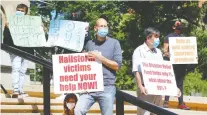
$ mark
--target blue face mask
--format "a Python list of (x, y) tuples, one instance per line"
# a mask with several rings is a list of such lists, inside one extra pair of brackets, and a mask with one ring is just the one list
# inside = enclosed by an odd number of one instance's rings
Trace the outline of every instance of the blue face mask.
[(22, 16), (26, 14), (25, 13), (20, 11), (16, 11), (16, 15), (18, 16)]
[(153, 45), (154, 48), (157, 48), (159, 46), (160, 42), (159, 38), (155, 38)]
[(99, 28), (97, 34), (99, 36), (102, 38), (105, 38), (107, 36), (108, 32), (108, 28)]

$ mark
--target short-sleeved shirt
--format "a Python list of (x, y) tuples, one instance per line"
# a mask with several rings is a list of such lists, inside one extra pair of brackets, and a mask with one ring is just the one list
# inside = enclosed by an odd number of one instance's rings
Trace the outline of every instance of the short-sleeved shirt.
[[(118, 40), (112, 38), (107, 36), (107, 38), (104, 42), (100, 42), (97, 40), (96, 39), (88, 41), (88, 42), (85, 47), (86, 51), (93, 51), (95, 50), (101, 52), (102, 55), (106, 58), (110, 60), (112, 60), (118, 63), (119, 68), (122, 64), (122, 52), (120, 44)], [(116, 71), (112, 69), (111, 69), (103, 64), (103, 72), (104, 82), (104, 86), (115, 85), (116, 75)]]
[[(169, 34), (165, 37), (164, 42), (164, 43), (168, 43), (169, 45), (169, 37), (184, 37), (184, 35), (182, 34), (176, 34), (175, 32), (170, 34)], [(174, 69), (178, 67), (180, 69), (185, 69), (186, 67), (186, 65), (184, 64), (173, 64), (174, 68)], [(168, 50), (169, 52), (169, 48), (168, 46)], [(169, 60), (171, 59), (166, 59)]]
[(164, 40), (164, 43), (168, 43), (169, 45), (169, 37), (184, 37), (184, 35), (182, 34), (177, 34), (174, 32), (175, 33), (171, 33), (166, 36)]
[[(153, 61), (154, 60), (163, 60), (162, 54), (160, 50), (157, 48), (153, 49), (155, 50), (153, 51), (148, 47), (146, 43), (143, 43), (143, 44), (136, 48), (134, 51), (132, 58), (132, 70), (133, 74), (135, 72), (141, 72), (141, 61), (139, 60), (144, 59), (148, 59)], [(142, 82), (143, 84), (143, 79)]]

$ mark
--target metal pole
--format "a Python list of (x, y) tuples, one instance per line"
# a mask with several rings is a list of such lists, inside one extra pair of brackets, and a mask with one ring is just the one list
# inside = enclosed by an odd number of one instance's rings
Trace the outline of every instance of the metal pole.
[(116, 95), (116, 115), (124, 115), (124, 102), (121, 98), (120, 96)]
[(43, 89), (44, 101), (43, 99), (44, 107), (44, 115), (50, 115), (50, 73), (49, 75), (50, 71), (50, 70), (43, 66)]

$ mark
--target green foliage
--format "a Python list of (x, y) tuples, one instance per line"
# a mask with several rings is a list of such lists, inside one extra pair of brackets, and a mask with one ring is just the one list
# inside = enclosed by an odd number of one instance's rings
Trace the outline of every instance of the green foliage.
[(124, 90), (134, 90), (136, 89), (134, 79), (134, 77), (131, 73), (130, 75), (131, 71), (130, 72), (128, 68), (129, 68), (130, 64), (124, 61), (123, 64), (123, 65), (117, 73), (116, 82), (117, 89), (118, 88)]
[[(43, 80), (43, 66), (42, 66), (38, 64), (36, 64), (36, 66), (35, 70), (29, 70), (30, 76), (31, 81), (40, 81), (42, 84)], [(36, 75), (36, 79), (35, 77)]]
[(206, 72), (207, 68), (207, 31), (203, 31), (203, 29), (199, 28), (197, 28), (191, 32), (192, 37), (193, 36), (196, 36), (197, 38), (198, 55), (198, 66), (197, 66), (200, 72), (203, 73), (204, 76), (207, 76), (207, 70)]
[[(134, 49), (140, 45), (144, 42), (145, 38), (142, 33), (143, 33), (144, 29), (150, 26), (155, 27), (159, 29), (161, 33), (161, 43), (163, 43), (163, 38), (172, 31), (172, 26), (176, 19), (180, 19), (185, 25), (185, 30), (183, 31), (186, 36), (196, 36), (197, 38), (198, 47), (199, 63), (196, 71), (187, 75), (185, 82), (185, 94), (190, 95), (192, 91), (205, 93), (204, 85), (207, 82), (201, 80), (201, 76), (206, 74), (207, 66), (207, 31), (204, 32), (204, 25), (202, 21), (202, 17), (204, 16), (206, 8), (198, 8), (198, 3), (195, 1), (188, 1), (157, 2), (153, 1), (149, 2), (135, 1), (126, 2), (110, 1), (47, 1), (53, 5), (43, 8), (39, 8), (35, 5), (31, 6), (31, 15), (38, 15), (42, 16), (44, 24), (48, 27), (49, 21), (50, 13), (54, 8), (59, 12), (69, 13), (78, 11), (82, 11), (84, 15), (80, 21), (86, 21), (90, 23), (90, 29), (92, 37), (94, 33), (93, 28), (97, 19), (102, 15), (106, 15), (108, 19), (109, 26), (110, 30), (110, 35), (120, 41), (123, 52), (123, 65), (117, 73), (117, 77), (116, 86), (121, 89), (130, 90), (134, 90), (136, 86), (135, 85), (133, 80), (134, 78), (131, 72), (131, 62), (132, 56)], [(41, 55), (46, 58), (52, 58), (48, 54), (43, 51)], [(36, 74), (39, 75), (38, 79), (41, 80), (41, 72)], [(36, 67), (42, 70), (41, 66)], [(129, 13), (129, 10), (134, 11)], [(159, 46), (162, 47), (162, 44)]]
[(195, 72), (191, 72), (186, 75), (184, 83), (184, 94), (187, 95), (195, 95), (197, 93), (201, 93), (202, 96), (207, 96), (207, 80), (202, 80), (201, 77), (202, 79), (202, 74), (198, 72), (198, 70), (193, 71)]

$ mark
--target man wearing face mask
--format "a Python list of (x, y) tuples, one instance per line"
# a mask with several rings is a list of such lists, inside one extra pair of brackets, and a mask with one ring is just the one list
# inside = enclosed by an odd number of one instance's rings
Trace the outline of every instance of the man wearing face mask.
[[(102, 115), (113, 115), (113, 105), (115, 97), (116, 90), (115, 83), (116, 78), (115, 77), (116, 75), (116, 71), (121, 67), (122, 61), (122, 56), (120, 44), (118, 40), (112, 38), (107, 36), (108, 32), (108, 25), (106, 20), (102, 18), (101, 18), (96, 21), (96, 26), (95, 24), (94, 28), (96, 39), (88, 41), (88, 42), (85, 47), (86, 52), (88, 52), (89, 59), (90, 58), (95, 58), (101, 61), (102, 63), (103, 71), (104, 91), (97, 92), (93, 92), (80, 94), (80, 96), (75, 108), (75, 115), (85, 115), (93, 104), (94, 104), (97, 100), (100, 106)], [(101, 56), (100, 54), (99, 52), (101, 52)]]
[[(135, 49), (132, 58), (132, 71), (134, 74), (136, 79), (137, 89), (137, 97), (139, 97), (141, 99), (149, 102), (159, 106), (162, 100), (162, 97), (159, 95), (148, 95), (147, 93), (147, 89), (145, 88), (142, 76), (141, 69), (141, 64), (140, 59), (158, 60), (160, 60), (162, 61), (163, 59), (161, 51), (157, 48), (159, 46), (160, 42), (159, 38), (160, 34), (160, 33), (157, 29), (150, 27), (146, 29), (145, 28), (144, 34), (145, 38), (145, 42), (141, 45)], [(137, 115), (144, 115), (147, 111), (143, 109), (138, 107), (137, 111)], [(153, 113), (150, 113), (150, 115), (153, 115)]]
[[(25, 74), (27, 70), (27, 65), (28, 61), (20, 57), (13, 54), (10, 54), (11, 61), (12, 67), (12, 79), (13, 93), (12, 97), (14, 98), (18, 97), (18, 95), (24, 96), (28, 96), (24, 91), (23, 89)], [(33, 54), (33, 50), (32, 49), (19, 47), (14, 45), (11, 34), (9, 30), (8, 24), (6, 24), (4, 31), (4, 36), (3, 43), (13, 47), (15, 47), (19, 49), (27, 52)], [(28, 7), (24, 4), (19, 4), (16, 9), (16, 15), (20, 16), (22, 15), (26, 15), (28, 11)]]
[[(190, 108), (186, 106), (184, 102), (183, 101), (183, 84), (186, 71), (187, 65), (185, 64), (173, 64), (173, 67), (176, 80), (177, 86), (180, 90), (181, 91), (181, 95), (178, 99), (179, 103), (178, 108), (186, 110), (190, 110)], [(182, 33), (182, 29), (183, 27), (181, 22), (180, 21), (176, 21), (172, 28), (173, 28), (174, 32), (166, 36), (164, 42), (164, 52), (163, 56), (165, 60), (169, 60), (170, 59), (169, 48), (169, 37), (184, 37), (184, 35)], [(164, 108), (168, 108), (169, 96), (165, 96), (165, 100), (163, 106)]]

